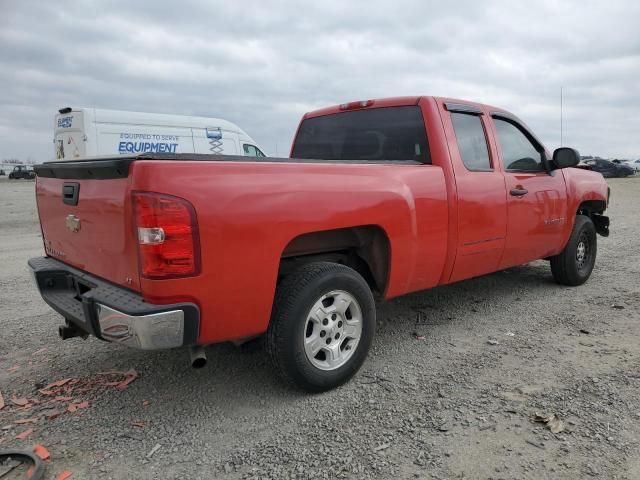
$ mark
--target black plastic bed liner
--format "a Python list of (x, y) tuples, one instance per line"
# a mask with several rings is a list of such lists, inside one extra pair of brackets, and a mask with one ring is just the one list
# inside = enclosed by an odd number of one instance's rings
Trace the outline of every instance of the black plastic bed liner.
[(253, 157), (233, 155), (196, 154), (189, 153), (175, 154), (151, 154), (146, 153), (132, 156), (123, 156), (95, 157), (73, 161), (51, 162), (35, 165), (34, 170), (38, 177), (72, 179), (107, 179), (128, 178), (129, 167), (134, 161), (159, 160), (223, 162), (280, 163), (319, 163), (352, 164), (401, 165), (418, 165), (422, 163), (411, 160), (404, 161), (374, 160), (336, 160), (306, 159), (271, 157)]

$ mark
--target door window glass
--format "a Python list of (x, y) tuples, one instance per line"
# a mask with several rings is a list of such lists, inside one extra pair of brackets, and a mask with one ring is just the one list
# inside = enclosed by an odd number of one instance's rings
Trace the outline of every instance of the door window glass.
[(265, 157), (265, 156), (262, 151), (255, 146), (253, 145), (247, 144), (243, 144), (243, 147), (245, 156), (260, 157)]
[(505, 169), (514, 171), (543, 171), (542, 155), (522, 131), (512, 123), (501, 119), (494, 119), (494, 123), (496, 127), (498, 141), (500, 145)]
[(491, 169), (490, 159), (484, 130), (480, 116), (461, 113), (452, 113), (451, 116), (460, 155), (465, 166), (470, 170), (486, 170)]

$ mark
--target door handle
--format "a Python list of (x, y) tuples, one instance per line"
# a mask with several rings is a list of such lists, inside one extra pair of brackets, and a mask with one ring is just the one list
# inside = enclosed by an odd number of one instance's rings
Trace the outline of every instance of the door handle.
[(528, 190), (524, 188), (520, 187), (517, 187), (509, 191), (512, 196), (520, 197), (526, 195), (528, 192)]

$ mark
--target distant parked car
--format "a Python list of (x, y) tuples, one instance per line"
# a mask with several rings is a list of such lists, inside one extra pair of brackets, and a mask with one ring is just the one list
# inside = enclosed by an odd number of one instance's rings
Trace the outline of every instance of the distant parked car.
[(640, 172), (640, 159), (636, 159), (638, 160), (628, 162), (629, 166), (634, 169), (635, 172), (638, 173)]
[(630, 167), (635, 173), (635, 169), (633, 165), (630, 160), (623, 160), (615, 159), (611, 162), (617, 165), (621, 165)]
[(17, 165), (9, 175), (9, 179), (35, 179), (35, 173), (33, 169), (24, 165)]
[(601, 173), (605, 178), (620, 177), (626, 177), (635, 173), (633, 168), (623, 163), (614, 163), (614, 162), (602, 159), (589, 159), (581, 163), (589, 168), (588, 169)]
[(4, 170), (2, 169), (0, 169), (0, 176), (2, 176), (6, 175)]

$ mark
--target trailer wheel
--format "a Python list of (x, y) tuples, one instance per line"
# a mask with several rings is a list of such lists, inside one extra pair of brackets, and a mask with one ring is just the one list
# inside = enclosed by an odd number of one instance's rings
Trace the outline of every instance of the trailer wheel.
[(561, 253), (551, 258), (551, 268), (554, 279), (557, 283), (570, 286), (577, 286), (586, 282), (590, 276), (594, 267), (597, 253), (597, 239), (595, 226), (591, 218), (585, 215), (577, 215), (572, 233), (567, 244)]
[(325, 391), (343, 384), (355, 374), (364, 362), (373, 339), (376, 321), (375, 304), (371, 290), (362, 276), (352, 269), (340, 264), (317, 262), (305, 266), (287, 276), (277, 288), (270, 325), (267, 334), (267, 349), (274, 364), (284, 378), (301, 389), (316, 392)]

